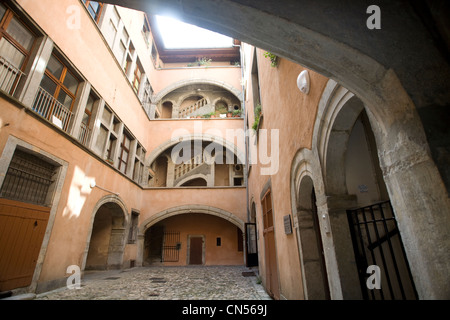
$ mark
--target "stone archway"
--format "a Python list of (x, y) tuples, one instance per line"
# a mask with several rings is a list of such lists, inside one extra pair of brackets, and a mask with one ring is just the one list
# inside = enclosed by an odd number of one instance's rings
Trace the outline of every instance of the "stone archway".
[(303, 282), (305, 293), (305, 298), (309, 300), (321, 300), (330, 299), (330, 294), (322, 238), (321, 228), (319, 222), (314, 185), (312, 178), (306, 174), (300, 181), (297, 198), (296, 226), (298, 233), (298, 241), (299, 243), (302, 268)]
[(203, 205), (186, 205), (184, 206), (174, 207), (160, 212), (143, 221), (140, 225), (139, 230), (137, 256), (137, 266), (142, 266), (144, 262), (145, 246), (145, 235), (148, 230), (159, 223), (169, 218), (187, 214), (199, 214), (217, 217), (237, 227), (243, 233), (245, 225), (243, 220), (231, 213), (222, 209)]
[[(403, 241), (414, 274), (414, 265), (419, 257), (408, 251), (408, 245), (418, 240), (412, 230), (423, 227), (409, 220), (408, 224), (404, 219), (409, 216), (418, 218), (422, 214), (416, 206), (422, 206), (431, 200), (426, 197), (411, 197), (409, 192), (421, 187), (414, 184), (407, 184), (398, 189), (398, 183), (408, 176), (420, 180), (423, 175), (423, 161), (429, 161), (420, 146), (413, 144), (407, 152), (421, 154), (419, 161), (410, 158), (411, 166), (406, 170), (398, 167), (394, 174), (385, 166), (386, 162), (396, 161), (396, 166), (405, 161), (405, 154), (398, 149), (399, 145), (392, 149), (392, 144), (408, 132), (409, 141), (405, 141), (406, 145), (421, 137), (419, 132), (411, 132), (411, 128), (405, 122), (418, 120), (411, 110), (411, 117), (401, 125), (392, 127), (391, 122), (395, 116), (395, 110), (391, 110), (393, 114), (387, 115), (381, 110), (366, 105), (347, 89), (330, 80), (325, 89), (320, 103), (313, 136), (313, 146), (316, 150), (322, 171), (328, 211), (339, 271), (343, 298), (361, 298), (361, 292), (357, 290), (358, 276), (354, 259), (352, 241), (346, 213), (348, 209), (366, 206), (382, 200), (391, 200), (402, 238), (407, 239)], [(417, 269), (414, 281), (419, 280), (425, 271)], [(392, 142), (386, 137), (391, 137)]]
[[(447, 113), (450, 102), (448, 50), (441, 50), (442, 46), (448, 45), (448, 39), (441, 36), (434, 37), (435, 29), (429, 27), (438, 17), (431, 12), (427, 2), (381, 1), (385, 30), (370, 30), (364, 22), (368, 18), (366, 2), (345, 1), (337, 5), (334, 0), (316, 2), (290, 1), (281, 5), (275, 5), (270, 1), (201, 1), (194, 6), (189, 5), (191, 1), (163, 0), (149, 1), (107, 0), (114, 3), (157, 14), (171, 12), (189, 23), (231, 36), (294, 61), (337, 81), (358, 96), (365, 106), (378, 146), (381, 169), (405, 239), (406, 250), (410, 255), (413, 273), (418, 276), (417, 287), (420, 297), (434, 299), (450, 297), (450, 288), (444, 285), (450, 281), (450, 241), (447, 235), (450, 224), (450, 205), (447, 190), (436, 163), (441, 164), (440, 168), (443, 172), (447, 170), (436, 155), (448, 153), (448, 145), (438, 148), (439, 139), (449, 139), (445, 131), (433, 130), (437, 123), (447, 128), (448, 117), (439, 116)], [(426, 136), (424, 126), (431, 135)], [(426, 9), (421, 11), (418, 4)]]
[(126, 227), (128, 224), (128, 217), (125, 205), (120, 198), (114, 195), (110, 195), (101, 199), (94, 208), (91, 222), (91, 226), (84, 256), (83, 270), (94, 270), (119, 269), (122, 267), (124, 250), (126, 237)]

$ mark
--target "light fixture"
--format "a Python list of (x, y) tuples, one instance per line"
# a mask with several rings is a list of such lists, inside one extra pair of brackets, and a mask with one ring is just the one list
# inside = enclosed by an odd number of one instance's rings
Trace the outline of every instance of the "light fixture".
[(297, 79), (297, 85), (299, 89), (302, 93), (307, 94), (309, 93), (310, 85), (310, 81), (309, 74), (307, 70), (303, 70), (299, 75)]
[(90, 187), (91, 189), (95, 187), (96, 187), (107, 192), (109, 192), (117, 195), (118, 197), (119, 195), (119, 193), (111, 191), (107, 189), (101, 187), (97, 185), (96, 184), (95, 180), (92, 180), (90, 183)]

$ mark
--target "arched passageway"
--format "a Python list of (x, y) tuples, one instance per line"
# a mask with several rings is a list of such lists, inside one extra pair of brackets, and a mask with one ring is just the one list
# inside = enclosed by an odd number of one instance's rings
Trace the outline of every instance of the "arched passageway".
[(238, 219), (234, 220), (229, 220), (229, 214), (218, 210), (213, 210), (199, 206), (192, 206), (191, 209), (170, 210), (153, 218), (141, 228), (142, 240), (142, 253), (142, 265), (163, 265), (167, 266), (184, 265), (244, 265), (244, 249), (243, 222), (238, 223)]
[(300, 183), (300, 188), (298, 193), (297, 208), (298, 234), (299, 237), (300, 251), (305, 298), (309, 300), (321, 300), (330, 299), (330, 295), (322, 239), (322, 234), (320, 228), (318, 216), (314, 186), (311, 177), (305, 176)]
[(95, 213), (95, 217), (93, 222), (92, 229), (88, 246), (88, 250), (86, 258), (85, 269), (90, 270), (118, 269), (122, 267), (122, 262), (124, 249), (126, 217), (122, 209), (117, 203), (111, 202), (106, 202), (99, 207)]

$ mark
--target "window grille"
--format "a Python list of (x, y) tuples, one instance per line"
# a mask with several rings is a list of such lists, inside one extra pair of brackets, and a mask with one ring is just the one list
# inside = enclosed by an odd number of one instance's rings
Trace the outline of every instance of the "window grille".
[(16, 150), (13, 156), (0, 191), (0, 197), (6, 198), (14, 200), (42, 205), (48, 205), (48, 195), (50, 187), (54, 181), (54, 175), (57, 167), (35, 156), (20, 150)]

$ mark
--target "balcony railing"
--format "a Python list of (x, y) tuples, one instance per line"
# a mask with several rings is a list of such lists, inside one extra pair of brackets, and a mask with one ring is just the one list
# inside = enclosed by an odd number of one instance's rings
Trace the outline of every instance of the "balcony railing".
[(191, 171), (203, 164), (203, 154), (199, 154), (191, 159), (190, 161), (175, 165), (174, 172), (174, 179), (176, 180), (187, 174)]
[(179, 113), (179, 118), (182, 118), (187, 116), (194, 112), (202, 107), (206, 106), (208, 103), (206, 98), (203, 98), (197, 101), (193, 104), (180, 110)]
[(91, 130), (86, 124), (82, 123), (81, 124), (80, 131), (78, 139), (83, 145), (86, 145), (88, 141), (88, 140)]
[(12, 96), (14, 96), (21, 79), (25, 78), (26, 75), (20, 70), (14, 66), (7, 60), (0, 56), (0, 90), (1, 90)]
[(41, 87), (40, 87), (34, 101), (32, 109), (34, 111), (38, 114), (51, 122), (63, 130), (67, 132), (69, 128), (69, 124), (72, 117), (73, 117), (73, 113), (62, 104), (58, 101), (50, 94)]

